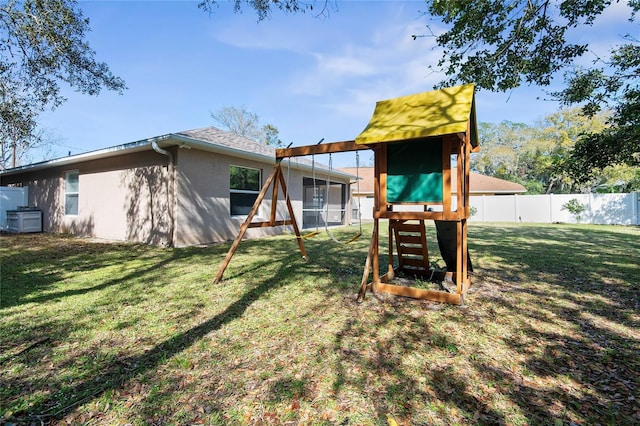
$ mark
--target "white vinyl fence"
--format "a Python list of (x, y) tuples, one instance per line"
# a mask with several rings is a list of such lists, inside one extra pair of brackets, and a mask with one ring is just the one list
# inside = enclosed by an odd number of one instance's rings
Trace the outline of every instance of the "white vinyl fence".
[[(635, 193), (605, 194), (563, 194), (529, 195), (475, 196), (470, 196), (470, 204), (476, 211), (469, 221), (484, 222), (525, 222), (548, 223), (560, 222), (569, 223), (577, 223), (577, 218), (567, 210), (563, 210), (562, 206), (574, 198), (587, 208), (581, 215), (579, 223), (594, 224), (640, 225), (640, 205), (639, 194)], [(373, 198), (361, 198), (360, 203), (362, 220), (372, 220)], [(354, 221), (357, 217), (357, 201), (354, 201)]]
[(560, 222), (567, 223), (578, 223), (578, 218), (568, 211), (563, 209), (563, 205), (574, 199), (587, 208), (581, 213), (579, 223), (592, 224), (640, 225), (640, 209), (638, 193), (633, 193), (605, 194), (563, 194), (529, 195), (481, 196), (470, 196), (470, 205), (476, 209), (476, 213), (471, 217), (469, 221), (488, 222), (525, 222), (548, 223)]
[(15, 187), (0, 187), (0, 230), (6, 229), (6, 222), (7, 210), (15, 210), (20, 206), (28, 206), (28, 188), (26, 187), (21, 188)]

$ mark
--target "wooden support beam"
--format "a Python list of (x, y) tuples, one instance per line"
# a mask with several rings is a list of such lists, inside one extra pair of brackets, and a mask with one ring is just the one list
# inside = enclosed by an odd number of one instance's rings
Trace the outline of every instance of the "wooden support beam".
[(286, 226), (291, 225), (293, 224), (292, 220), (288, 219), (286, 220), (281, 220), (270, 222), (272, 221), (256, 222), (252, 222), (249, 224), (249, 228), (261, 228), (265, 227)]
[[(246, 232), (250, 228), (256, 228), (293, 225), (294, 230), (302, 256), (306, 259), (307, 255), (301, 235), (295, 217), (288, 193), (280, 162), (278, 162), (264, 184), (253, 206), (242, 225), (225, 258), (221, 264), (214, 280), (214, 284), (220, 282), (226, 269)], [(274, 187), (273, 192), (272, 206), (277, 203), (277, 196), (278, 192), (277, 187), (279, 183), (282, 187), (285, 195), (285, 200), (290, 217), (290, 219), (286, 220), (276, 221), (274, 215), (274, 210), (272, 207), (272, 214), (269, 222), (251, 222), (272, 183)]]
[[(465, 166), (464, 177), (465, 178), (464, 183), (465, 183), (463, 197), (465, 201), (465, 210), (464, 215), (465, 219), (468, 219), (470, 215), (470, 202), (469, 198), (470, 192), (470, 165), (471, 159), (470, 155), (471, 151), (470, 137), (468, 143), (465, 143), (464, 158), (465, 162), (464, 163)], [(470, 131), (466, 132), (470, 134)]]
[(286, 204), (289, 214), (290, 220), (294, 230), (303, 259), (307, 259), (307, 255), (303, 240), (297, 223), (292, 205), (290, 200), (289, 193), (283, 173), (282, 174), (282, 170), (278, 175), (278, 179), (285, 195), (285, 200)]
[(452, 147), (451, 142), (451, 137), (446, 134), (443, 138), (442, 161), (443, 197), (442, 203), (444, 213), (450, 213), (451, 211), (451, 163), (451, 151)]
[(438, 212), (428, 211), (424, 212), (416, 211), (385, 211), (381, 212), (374, 212), (374, 218), (381, 219), (415, 220), (440, 220), (455, 221), (463, 218), (456, 212)]
[(376, 157), (378, 165), (377, 175), (379, 188), (378, 195), (378, 206), (377, 211), (374, 211), (374, 215), (380, 212), (387, 212), (388, 207), (387, 198), (387, 178), (388, 156), (387, 154), (388, 148), (386, 144), (383, 144), (376, 152)]
[(466, 199), (464, 190), (465, 178), (465, 172), (466, 168), (465, 165), (466, 159), (465, 154), (466, 150), (465, 144), (461, 143), (456, 144), (457, 153), (457, 165), (456, 169), (457, 179), (457, 184), (456, 193), (457, 203), (456, 210), (459, 215), (462, 215), (465, 210), (465, 199)]
[(362, 277), (361, 284), (357, 299), (358, 302), (362, 302), (365, 297), (368, 285), (368, 279), (371, 267), (371, 261), (373, 256), (374, 250), (374, 246), (377, 242), (377, 229), (375, 226), (374, 229), (368, 252)]
[(377, 286), (377, 291), (400, 296), (429, 300), (454, 304), (461, 304), (462, 298), (460, 294), (452, 293), (448, 293), (443, 291), (420, 289), (420, 288), (400, 286), (386, 283), (379, 283)]
[(455, 278), (456, 290), (457, 294), (462, 294), (463, 270), (463, 255), (466, 262), (466, 252), (464, 255), (462, 248), (463, 244), (462, 237), (462, 222), (458, 221), (456, 224), (456, 238), (457, 242), (456, 246), (456, 271)]
[(461, 239), (462, 237), (462, 245), (461, 249), (462, 253), (462, 287), (461, 292), (463, 295), (467, 291), (470, 284), (469, 274), (468, 267), (468, 259), (469, 255), (468, 250), (467, 227), (467, 220), (463, 219), (461, 222), (462, 232)]
[(380, 208), (380, 182), (379, 178), (380, 172), (380, 164), (379, 158), (382, 147), (378, 146), (374, 151), (374, 200), (373, 213), (379, 212)]
[(214, 283), (219, 283), (222, 279), (225, 270), (238, 247), (244, 235), (249, 228), (251, 223), (251, 221), (257, 212), (260, 205), (265, 196), (268, 189), (273, 181), (275, 186), (274, 178), (281, 172), (280, 163), (278, 163), (273, 170), (265, 182), (252, 208), (241, 226), (238, 234), (232, 244), (225, 258), (221, 264), (214, 280)]
[(324, 154), (342, 152), (346, 152), (373, 149), (367, 145), (356, 144), (354, 139), (350, 141), (333, 142), (314, 145), (309, 145), (297, 147), (285, 148), (276, 149), (276, 159), (304, 156), (318, 154)]
[(371, 289), (374, 294), (377, 290), (376, 286), (380, 283), (379, 268), (379, 223), (378, 219), (374, 219), (374, 223), (373, 242), (373, 277)]
[[(272, 192), (272, 201), (271, 205), (270, 218), (269, 222), (271, 223), (271, 226), (274, 226), (276, 221), (277, 210), (278, 188), (278, 181), (274, 181)], [(282, 174), (281, 170), (278, 174), (278, 176)]]

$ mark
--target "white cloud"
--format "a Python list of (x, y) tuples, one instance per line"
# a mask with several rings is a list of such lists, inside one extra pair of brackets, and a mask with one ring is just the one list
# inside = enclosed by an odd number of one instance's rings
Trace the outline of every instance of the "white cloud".
[(415, 20), (406, 24), (406, 16), (397, 18), (398, 24), (390, 19), (369, 30), (366, 36), (359, 42), (342, 46), (336, 51), (326, 50), (314, 53), (315, 62), (310, 68), (297, 70), (292, 79), (290, 89), (295, 95), (325, 97), (328, 92), (336, 92), (335, 103), (326, 104), (326, 107), (338, 110), (345, 114), (360, 116), (363, 110), (370, 114), (375, 101), (422, 91), (430, 90), (443, 76), (433, 74), (428, 67), (437, 63), (440, 53), (433, 49), (434, 40), (426, 37), (413, 39), (412, 35), (425, 33), (424, 22)]
[(638, 23), (631, 23), (628, 20), (631, 15), (631, 10), (627, 4), (614, 2), (597, 18), (592, 26), (582, 26), (569, 30), (567, 36), (570, 41), (589, 44), (589, 51), (582, 57), (575, 60), (574, 65), (588, 67), (592, 66), (594, 61), (598, 59), (602, 59), (606, 62), (609, 58), (611, 50), (616, 46), (626, 43), (624, 36), (628, 34), (638, 36)]

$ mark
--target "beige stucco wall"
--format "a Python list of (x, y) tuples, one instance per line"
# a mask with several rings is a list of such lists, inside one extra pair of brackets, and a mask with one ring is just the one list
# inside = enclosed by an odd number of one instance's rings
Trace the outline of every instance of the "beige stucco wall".
[[(221, 242), (235, 239), (246, 216), (231, 216), (229, 199), (230, 177), (230, 165), (260, 169), (263, 185), (273, 170), (274, 164), (191, 149), (179, 149), (177, 170), (178, 182), (178, 199), (176, 215), (176, 246), (183, 246), (213, 242)], [(292, 227), (284, 227), (252, 228), (247, 231), (246, 238), (251, 238), (282, 233), (284, 231), (292, 232)], [(289, 180), (292, 185), (290, 195), (293, 200), (300, 200), (302, 183), (299, 171), (291, 170)], [(271, 206), (272, 192), (270, 188), (253, 222), (269, 220)], [(281, 190), (278, 197), (277, 219), (287, 219), (288, 214)], [(296, 213), (296, 218), (301, 224), (302, 201), (293, 201), (292, 204)]]
[[(263, 186), (273, 170), (275, 163), (269, 163), (192, 149), (180, 149), (177, 156), (177, 193), (175, 245), (179, 247), (214, 242), (222, 242), (235, 239), (246, 216), (231, 216), (229, 196), (230, 178), (230, 165), (260, 169)], [(302, 200), (303, 182), (302, 177), (312, 177), (308, 170), (303, 170), (294, 159), (291, 163), (285, 160), (282, 164), (283, 175), (288, 188), (297, 224), (301, 229), (303, 224), (302, 215), (303, 204)], [(252, 238), (294, 231), (291, 226), (249, 228), (244, 238)], [(272, 186), (270, 186), (253, 222), (268, 221), (270, 213), (272, 200)], [(281, 187), (278, 195), (277, 220), (289, 219), (289, 216)], [(331, 180), (348, 184), (348, 179), (340, 178), (332, 174)], [(340, 194), (332, 194), (332, 205), (339, 201)], [(316, 179), (326, 179), (328, 175), (317, 171)], [(345, 223), (349, 223), (351, 211), (347, 209), (347, 218)]]
[[(173, 147), (167, 149), (175, 158), (175, 188), (172, 184), (168, 157), (149, 150), (65, 166), (1, 177), (1, 185), (21, 183), (29, 188), (29, 204), (41, 208), (43, 213), (43, 231), (48, 232), (67, 232), (81, 236), (164, 245), (172, 244), (178, 247), (234, 240), (245, 217), (230, 216), (229, 194), (231, 165), (261, 169), (262, 183), (267, 180), (275, 164), (195, 149)], [(302, 191), (303, 177), (311, 177), (311, 172), (302, 169), (294, 158), (291, 162), (283, 161), (283, 175), (288, 181), (290, 196), (298, 225), (302, 229)], [(64, 214), (64, 172), (79, 171), (79, 215), (71, 216)], [(294, 231), (291, 226), (281, 227), (250, 228), (245, 237), (250, 238)], [(272, 192), (270, 187), (254, 221), (269, 220)], [(278, 195), (277, 220), (289, 218), (282, 189)], [(327, 179), (326, 173), (316, 172), (316, 179)], [(348, 183), (348, 179), (339, 179), (333, 174), (330, 180)], [(333, 205), (339, 200), (339, 194), (331, 194)]]
[[(157, 244), (169, 244), (171, 239), (171, 229), (168, 169), (168, 161), (166, 157), (151, 151), (144, 151), (101, 160), (89, 161), (67, 166), (3, 177), (2, 184), (6, 185), (21, 182), (23, 186), (29, 186), (29, 205), (39, 207), (43, 213), (43, 232), (68, 232), (79, 236)], [(76, 170), (79, 172), (78, 215), (64, 215), (65, 188), (65, 173)]]

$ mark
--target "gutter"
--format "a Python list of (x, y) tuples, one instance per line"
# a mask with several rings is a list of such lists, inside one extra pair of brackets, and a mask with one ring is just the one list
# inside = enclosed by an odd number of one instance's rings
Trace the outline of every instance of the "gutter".
[[(0, 176), (8, 176), (21, 173), (75, 164), (85, 161), (91, 161), (144, 150), (150, 148), (162, 155), (167, 155), (157, 150), (168, 152), (159, 145), (169, 146), (176, 142), (178, 146), (188, 146), (210, 152), (218, 153), (275, 165), (275, 153), (271, 155), (257, 153), (188, 137), (180, 134), (173, 133), (98, 150), (17, 167), (12, 169), (0, 170)], [(337, 168), (331, 171), (325, 166), (316, 164), (316, 172), (329, 173), (333, 176), (352, 179), (356, 176), (341, 171)], [(311, 172), (313, 166), (301, 161), (291, 161), (291, 168)]]
[(169, 186), (168, 190), (170, 222), (169, 239), (169, 246), (174, 247), (174, 239), (176, 223), (177, 197), (175, 180), (176, 182), (176, 166), (174, 157), (172, 153), (159, 147), (157, 141), (163, 138), (151, 138), (150, 142), (152, 149), (159, 154), (167, 156), (169, 160)]

